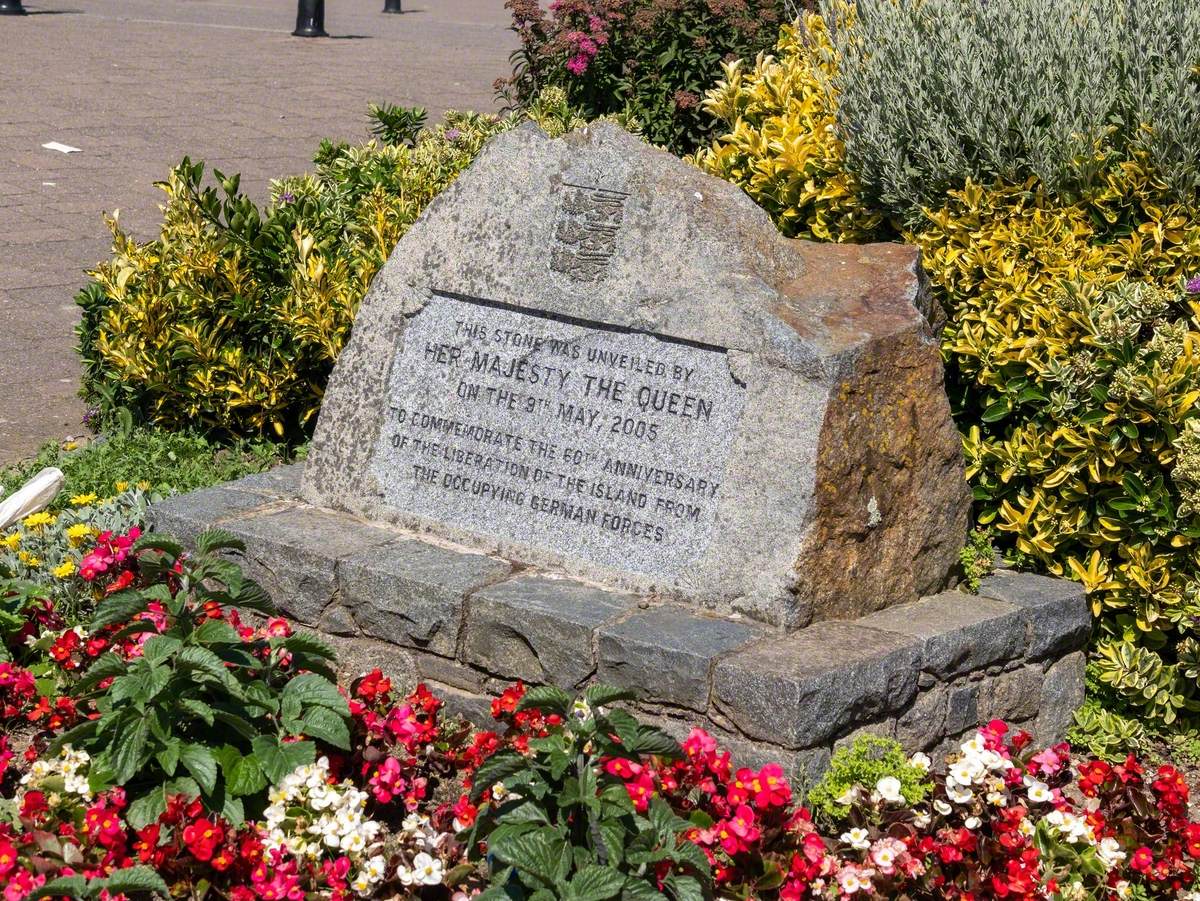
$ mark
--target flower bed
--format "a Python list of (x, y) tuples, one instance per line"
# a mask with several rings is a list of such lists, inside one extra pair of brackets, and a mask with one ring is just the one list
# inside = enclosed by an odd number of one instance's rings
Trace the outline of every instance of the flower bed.
[(594, 685), (576, 699), (554, 688), (511, 687), (491, 705), (496, 726), (484, 730), (446, 715), (443, 702), (420, 685), (403, 697), (378, 669), (335, 689), (332, 651), (273, 616), (264, 594), (219, 552), (237, 548), (227, 535), (208, 532), (188, 554), (168, 539), (131, 533), (95, 543), (81, 579), (99, 594), (95, 615), (87, 627), (62, 628), (44, 602), (27, 609), (32, 628), (5, 634), (11, 661), (0, 663), (0, 873), (5, 901), (60, 895), (113, 898), (151, 891), (180, 898), (215, 894), (238, 901), (379, 896), (625, 898), (847, 898), (866, 895), (913, 899), (1193, 897), (1200, 861), (1200, 824), (1187, 819), (1188, 786), (1171, 766), (1149, 772), (1132, 756), (1119, 765), (1074, 758), (1066, 744), (1040, 750), (1000, 721), (988, 723), (936, 769), (922, 754), (906, 759), (892, 742), (864, 739), (841, 751), (805, 809), (780, 766), (740, 767), (700, 728), (680, 744), (622, 710), (624, 692)]

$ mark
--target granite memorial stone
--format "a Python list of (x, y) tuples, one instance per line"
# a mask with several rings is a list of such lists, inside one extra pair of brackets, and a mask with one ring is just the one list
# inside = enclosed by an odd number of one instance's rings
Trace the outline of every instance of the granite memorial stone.
[(414, 225), (375, 279), (329, 385), (303, 483), (307, 501), (455, 540), (510, 559), (793, 628), (815, 619), (854, 617), (943, 587), (967, 527), (967, 499), (958, 440), (944, 391), (938, 349), (921, 308), (925, 303), (914, 251), (891, 245), (833, 249), (785, 239), (741, 191), (647, 145), (613, 125), (598, 125), (553, 141), (531, 124), (498, 137)]
[(357, 656), (425, 681), (455, 712), (487, 719), (492, 696), (514, 678), (576, 689), (596, 679), (638, 690), (640, 712), (680, 736), (698, 722), (743, 760), (779, 760), (794, 778), (812, 779), (836, 749), (864, 731), (896, 737), (910, 750), (950, 747), (991, 716), (1004, 716), (1048, 741), (1062, 736), (1081, 697), (1089, 614), (1081, 585), (1026, 574), (1000, 573), (985, 580), (978, 596), (947, 590), (968, 523), (968, 494), (915, 250), (894, 245), (820, 245), (786, 239), (744, 194), (608, 124), (552, 140), (531, 125), (501, 135), (421, 216), (376, 276), (328, 387), (308, 462), (155, 503), (153, 525), (187, 540), (214, 524), (245, 543), (241, 561), (289, 618), (340, 637)]

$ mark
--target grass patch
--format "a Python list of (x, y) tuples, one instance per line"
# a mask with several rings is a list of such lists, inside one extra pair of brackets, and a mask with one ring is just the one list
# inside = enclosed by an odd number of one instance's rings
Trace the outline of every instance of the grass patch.
[(214, 442), (197, 433), (170, 431), (144, 427), (99, 438), (81, 446), (47, 443), (32, 459), (0, 469), (0, 483), (4, 494), (10, 493), (44, 467), (53, 466), (62, 470), (67, 480), (53, 506), (60, 506), (73, 496), (88, 494), (106, 497), (119, 492), (121, 484), (140, 485), (154, 496), (190, 491), (227, 481), (302, 457), (306, 448), (290, 451), (281, 445), (259, 440), (242, 440), (231, 444)]

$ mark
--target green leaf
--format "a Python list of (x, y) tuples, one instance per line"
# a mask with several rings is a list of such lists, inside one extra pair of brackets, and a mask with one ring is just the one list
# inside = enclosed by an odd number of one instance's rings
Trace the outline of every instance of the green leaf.
[(1011, 406), (1010, 402), (1006, 397), (990, 405), (981, 415), (980, 418), (983, 422), (993, 422), (1004, 418), (1011, 412)]
[(519, 712), (535, 708), (547, 713), (557, 713), (565, 717), (568, 715), (572, 702), (572, 697), (562, 690), (552, 685), (544, 685), (528, 689), (516, 708)]
[(570, 882), (570, 888), (575, 901), (606, 901), (619, 895), (626, 880), (624, 874), (609, 866), (589, 865), (581, 869)]
[(252, 741), (252, 748), (258, 763), (268, 780), (273, 784), (278, 784), (287, 775), (300, 766), (313, 763), (315, 756), (315, 745), (308, 741), (284, 743), (274, 736), (264, 736), (260, 735)]
[(89, 625), (89, 631), (94, 633), (108, 626), (126, 622), (147, 608), (148, 599), (143, 592), (136, 590), (125, 590), (114, 594), (101, 601), (94, 617)]
[(132, 828), (139, 830), (153, 822), (166, 810), (166, 801), (163, 787), (159, 786), (153, 789), (147, 794), (137, 799), (130, 804), (127, 811), (126, 818)]
[(120, 735), (108, 749), (105, 755), (116, 784), (123, 785), (131, 780), (141, 765), (149, 733), (149, 723), (144, 717), (135, 716), (131, 726), (123, 730)]
[(135, 553), (145, 550), (157, 550), (173, 558), (179, 558), (185, 551), (183, 546), (178, 540), (160, 533), (151, 533), (141, 537), (134, 542), (133, 549)]
[(680, 875), (671, 871), (664, 880), (664, 884), (669, 894), (677, 901), (705, 901), (705, 894), (701, 883), (694, 876)]
[(177, 702), (184, 710), (203, 721), (208, 726), (213, 725), (215, 713), (214, 709), (206, 703), (198, 699), (192, 698), (182, 698)]
[(174, 637), (160, 634), (147, 639), (142, 647), (143, 653), (143, 658), (151, 662), (157, 663), (165, 661), (181, 648), (182, 642)]
[(211, 750), (204, 745), (189, 743), (182, 746), (179, 752), (179, 759), (182, 764), (195, 779), (202, 789), (205, 795), (211, 795), (215, 790), (218, 773), (216, 760)]
[(66, 744), (80, 745), (83, 739), (89, 738), (97, 732), (100, 724), (98, 720), (89, 720), (73, 727), (55, 738), (47, 747), (44, 757), (48, 758), (58, 754)]
[(553, 890), (564, 875), (570, 859), (570, 848), (564, 837), (555, 828), (545, 827), (500, 841), (493, 840), (489, 842), (489, 851), (497, 860), (515, 867), (520, 871), (533, 877), (547, 888)]
[(196, 539), (195, 545), (199, 554), (204, 555), (226, 550), (245, 551), (245, 543), (229, 531), (217, 528), (211, 528), (201, 533)]
[(285, 702), (293, 698), (298, 700), (306, 707), (315, 706), (324, 707), (344, 717), (350, 716), (347, 702), (338, 690), (335, 684), (322, 676), (312, 673), (306, 673), (290, 679), (283, 689), (282, 698)]
[(322, 740), (342, 750), (350, 751), (350, 738), (349, 731), (346, 721), (333, 711), (323, 707), (315, 707), (308, 710), (301, 722), (302, 730), (307, 736)]
[(76, 875), (65, 877), (60, 877), (47, 882), (39, 888), (34, 890), (26, 896), (26, 901), (37, 901), (42, 898), (64, 896), (79, 898), (86, 897), (87, 879), (83, 876)]
[(666, 897), (656, 889), (646, 880), (634, 877), (630, 877), (623, 888), (621, 897), (623, 901), (662, 901)]
[(236, 629), (226, 621), (209, 619), (194, 631), (193, 638), (201, 644), (241, 644), (241, 638)]
[(223, 661), (213, 652), (205, 648), (197, 646), (185, 646), (176, 657), (176, 668), (204, 674), (240, 695), (240, 690), (232, 676), (226, 668)]
[(103, 680), (125, 674), (127, 667), (125, 662), (113, 652), (106, 652), (97, 659), (74, 687), (73, 694), (78, 696), (86, 693)]
[(156, 893), (165, 898), (170, 898), (170, 891), (163, 879), (151, 868), (140, 865), (114, 871), (107, 879), (103, 880), (104, 886), (110, 893), (151, 892)]
[(637, 731), (637, 736), (633, 744), (629, 749), (633, 753), (653, 755), (672, 758), (682, 757), (682, 749), (676, 740), (662, 730), (652, 726), (640, 725)]
[(180, 757), (181, 743), (177, 740), (173, 740), (165, 745), (155, 756), (163, 770), (168, 777), (174, 776)]
[(500, 751), (488, 758), (477, 770), (474, 777), (472, 792), (472, 801), (476, 800), (488, 789), (497, 783), (522, 771), (529, 765), (528, 761), (519, 754), (511, 751)]
[(225, 782), (226, 790), (231, 797), (238, 797), (253, 795), (263, 790), (267, 784), (267, 780), (257, 760), (252, 756), (244, 756), (239, 758), (225, 769)]
[(324, 658), (331, 661), (336, 659), (336, 653), (331, 645), (312, 634), (307, 632), (294, 634), (283, 639), (277, 639), (280, 646), (293, 653), (302, 653)]
[(635, 691), (602, 684), (593, 684), (584, 691), (584, 698), (593, 710), (619, 702), (636, 700), (637, 695)]

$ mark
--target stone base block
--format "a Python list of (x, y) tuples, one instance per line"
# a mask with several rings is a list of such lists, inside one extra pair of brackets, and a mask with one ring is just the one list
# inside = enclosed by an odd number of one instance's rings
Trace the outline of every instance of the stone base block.
[(306, 504), (297, 498), (294, 469), (286, 469), (166, 500), (152, 510), (154, 528), (188, 540), (215, 524), (246, 541), (244, 564), (291, 618), (340, 637), (340, 646), (370, 650), (359, 657), (387, 666), (390, 647), (398, 672), (426, 680), (464, 714), (487, 719), (490, 698), (516, 679), (576, 689), (594, 679), (639, 690), (641, 712), (682, 738), (693, 725), (708, 728), (738, 759), (750, 763), (779, 759), (800, 784), (812, 784), (827, 763), (831, 752), (864, 731), (895, 737), (910, 751), (944, 749), (988, 720), (998, 717), (1030, 730), (1041, 743), (1061, 738), (1083, 696), (1083, 654), (1091, 623), (1082, 588), (1072, 582), (1007, 571), (987, 579), (978, 595), (946, 591), (850, 621), (826, 620), (792, 632), (605, 588)]

